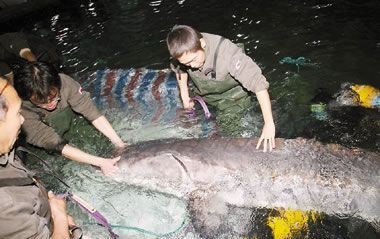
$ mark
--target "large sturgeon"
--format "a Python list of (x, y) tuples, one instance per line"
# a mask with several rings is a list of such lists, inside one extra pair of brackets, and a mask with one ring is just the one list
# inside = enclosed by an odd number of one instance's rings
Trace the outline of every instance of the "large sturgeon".
[(377, 226), (380, 221), (380, 155), (376, 153), (350, 149), (334, 144), (323, 144), (314, 140), (300, 139), (277, 139), (275, 151), (265, 153), (255, 149), (257, 140), (253, 139), (233, 138), (218, 138), (216, 139), (198, 139), (153, 141), (131, 146), (122, 154), (122, 159), (119, 163), (120, 171), (115, 175), (115, 179), (132, 185), (139, 186), (160, 192), (171, 194), (188, 200), (201, 202), (206, 210), (223, 210), (223, 205), (230, 205), (243, 208), (278, 208), (308, 210), (314, 210), (331, 215), (342, 215), (363, 219)]

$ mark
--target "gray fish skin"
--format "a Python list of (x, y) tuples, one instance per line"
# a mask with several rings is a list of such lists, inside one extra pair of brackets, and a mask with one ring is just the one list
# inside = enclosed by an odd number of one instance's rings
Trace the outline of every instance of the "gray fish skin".
[(176, 196), (191, 201), (202, 201), (207, 209), (222, 214), (227, 210), (225, 204), (243, 208), (251, 208), (256, 207), (313, 210), (331, 215), (355, 217), (365, 220), (375, 225), (379, 225), (380, 219), (380, 154), (373, 152), (368, 152), (358, 149), (351, 149), (335, 144), (323, 144), (314, 140), (300, 138), (294, 139), (276, 139), (276, 149), (265, 153), (256, 149), (257, 139), (239, 138), (216, 138), (210, 139), (168, 140), (146, 142), (128, 147), (118, 164), (120, 170), (114, 175), (114, 179), (121, 182)]

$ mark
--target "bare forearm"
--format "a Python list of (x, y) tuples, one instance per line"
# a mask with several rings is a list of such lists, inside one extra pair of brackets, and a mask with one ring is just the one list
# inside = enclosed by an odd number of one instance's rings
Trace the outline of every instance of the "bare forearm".
[(53, 231), (51, 234), (51, 238), (54, 239), (68, 239), (70, 238), (69, 231), (69, 221), (68, 217), (66, 210), (66, 204), (64, 200), (55, 196), (53, 192), (49, 191), (48, 194), (49, 203), (51, 211), (51, 216), (53, 223)]
[(86, 153), (79, 149), (69, 145), (70, 144), (66, 144), (63, 149), (62, 151), (62, 155), (68, 159), (83, 163), (89, 164), (100, 167), (100, 166), (104, 160), (104, 158), (99, 157)]
[(104, 116), (100, 116), (100, 117), (93, 121), (92, 123), (94, 126), (96, 128), (111, 141), (114, 145), (118, 147), (122, 147), (124, 146), (124, 142), (122, 140), (117, 134), (115, 130), (114, 130), (112, 126), (109, 122)]
[(268, 148), (270, 152), (274, 147), (275, 149), (275, 125), (273, 119), (271, 105), (270, 98), (268, 93), (267, 90), (263, 90), (256, 93), (262, 112), (264, 120), (264, 126), (261, 135), (257, 144), (256, 148), (259, 149), (262, 142), (263, 142), (263, 152), (266, 152)]
[(116, 171), (118, 168), (116, 164), (120, 160), (120, 156), (115, 158), (104, 158), (95, 156), (84, 152), (78, 149), (67, 144), (66, 144), (63, 149), (62, 151), (62, 155), (72, 160), (79, 162), (93, 165), (99, 167), (103, 173), (103, 174), (108, 175)]
[(256, 95), (260, 105), (265, 123), (268, 124), (274, 123), (273, 118), (271, 104), (270, 98), (268, 93), (267, 90), (261, 90), (263, 91), (256, 92)]
[(69, 227), (67, 217), (67, 215), (60, 215), (58, 216), (53, 216), (53, 219), (54, 227), (52, 235), (52, 239), (70, 239), (69, 231)]
[(185, 109), (190, 107), (190, 99), (188, 83), (188, 77), (187, 73), (177, 73), (176, 75), (179, 88), (180, 92), (180, 96)]

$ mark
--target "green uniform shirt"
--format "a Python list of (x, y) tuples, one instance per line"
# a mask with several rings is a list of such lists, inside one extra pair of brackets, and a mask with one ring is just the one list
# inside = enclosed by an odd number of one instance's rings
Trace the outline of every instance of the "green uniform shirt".
[[(62, 133), (66, 132), (68, 129), (61, 130), (57, 127), (56, 129), (47, 123), (46, 119), (68, 109), (80, 114), (84, 116), (88, 120), (92, 122), (93, 121), (101, 116), (101, 114), (91, 99), (89, 93), (84, 91), (77, 82), (67, 75), (63, 74), (60, 74), (61, 83), (60, 97), (61, 99), (58, 104), (56, 109), (51, 112), (33, 105), (30, 101), (23, 101), (22, 112), (21, 112), (25, 120), (22, 127), (25, 133), (27, 142), (35, 146), (51, 150), (55, 150), (61, 152), (64, 141)], [(70, 122), (66, 125), (70, 126)]]
[[(205, 62), (202, 68), (201, 68), (191, 72), (201, 77), (205, 77), (212, 79), (209, 69), (213, 69), (216, 73), (216, 78), (213, 80), (222, 81), (226, 79), (227, 74), (231, 75), (235, 80), (239, 81), (246, 90), (253, 92), (258, 92), (267, 89), (269, 85), (260, 68), (250, 57), (245, 54), (241, 48), (227, 39), (224, 39), (220, 45), (216, 63), (216, 69), (213, 68), (214, 56), (219, 42), (222, 36), (206, 33), (201, 33), (206, 42), (205, 55)], [(174, 63), (173, 67), (180, 70), (182, 72), (189, 71), (191, 70), (182, 65), (175, 65)]]

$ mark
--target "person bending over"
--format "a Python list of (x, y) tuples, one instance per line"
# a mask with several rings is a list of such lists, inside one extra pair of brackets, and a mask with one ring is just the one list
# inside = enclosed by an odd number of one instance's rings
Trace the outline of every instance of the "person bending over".
[(202, 96), (207, 103), (217, 108), (218, 112), (223, 112), (222, 117), (229, 115), (234, 119), (229, 122), (236, 121), (241, 118), (242, 113), (246, 111), (252, 106), (250, 94), (247, 91), (255, 92), (263, 114), (264, 122), (262, 133), (257, 144), (258, 149), (263, 141), (263, 151), (272, 150), (275, 146), (275, 126), (272, 114), (270, 98), (267, 89), (269, 85), (257, 64), (249, 57), (244, 53), (242, 49), (235, 44), (221, 36), (207, 33), (201, 33), (189, 26), (183, 25), (175, 25), (168, 34), (166, 41), (169, 52), (173, 59), (171, 63), (171, 67), (176, 74), (181, 96), (182, 102), (185, 109), (192, 108), (194, 105), (189, 95), (188, 80), (189, 75), (194, 84), (195, 94)]
[(46, 149), (49, 151), (55, 151), (72, 160), (100, 167), (103, 173), (107, 175), (117, 170), (116, 164), (120, 157), (112, 158), (103, 158), (86, 153), (75, 147), (67, 143), (63, 136), (71, 128), (71, 124), (76, 112), (82, 115), (89, 121), (117, 147), (124, 147), (125, 144), (117, 134), (107, 119), (100, 113), (91, 99), (89, 93), (84, 91), (76, 81), (67, 75), (57, 72), (55, 68), (48, 64), (39, 62), (28, 63), (19, 70), (15, 72), (15, 87), (20, 96), (23, 100), (22, 114), (26, 120), (23, 126), (26, 136), (26, 141), (32, 145)]

